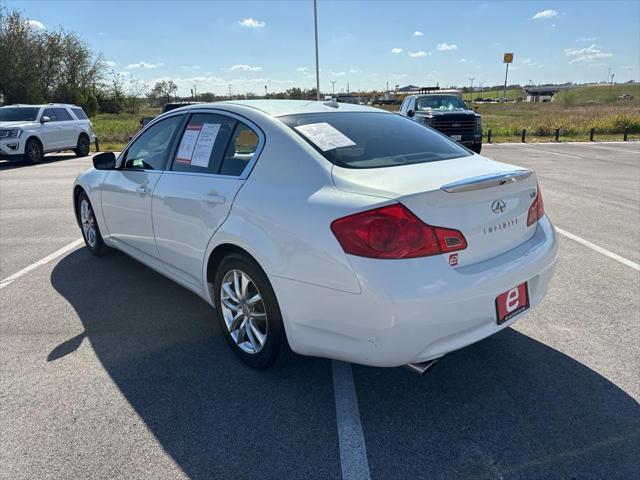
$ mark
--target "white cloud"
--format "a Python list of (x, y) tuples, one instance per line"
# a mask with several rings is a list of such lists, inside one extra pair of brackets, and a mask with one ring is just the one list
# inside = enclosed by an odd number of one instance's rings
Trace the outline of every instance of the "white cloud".
[(576, 42), (592, 42), (596, 40), (596, 37), (581, 37), (577, 39), (576, 38)]
[(423, 51), (418, 51), (416, 52), (408, 52), (408, 55), (413, 58), (416, 58), (423, 57), (427, 56), (427, 53)]
[(346, 75), (346, 73), (345, 71), (335, 72), (332, 71), (331, 74), (333, 76), (342, 76)]
[(179, 68), (186, 70), (191, 69), (200, 69), (200, 66), (198, 65), (183, 65)]
[(565, 49), (564, 51), (567, 56), (574, 57), (570, 60), (570, 64), (582, 62), (591, 62), (592, 60), (612, 57), (614, 55), (612, 53), (604, 52), (596, 45), (593, 44), (588, 47), (580, 49)]
[(466, 63), (467, 61), (467, 59), (465, 58), (461, 58), (460, 61), (462, 63)]
[(556, 11), (555, 10), (549, 9), (550, 10), (546, 10), (538, 12), (531, 18), (536, 19), (540, 19), (556, 17), (560, 14)]
[(154, 69), (160, 67), (161, 67), (165, 64), (161, 62), (157, 63), (149, 63), (144, 61), (140, 61), (140, 62), (132, 64), (127, 65), (126, 68), (129, 69), (139, 69), (137, 68), (146, 69)]
[(45, 27), (43, 23), (39, 21), (35, 20), (28, 20), (27, 22), (30, 27), (37, 29), (45, 29)]
[(353, 68), (349, 70), (349, 73), (359, 73), (360, 71), (356, 69), (353, 69)]
[(403, 50), (402, 48), (398, 48), (396, 47), (391, 49), (391, 53), (396, 54), (398, 54), (402, 52)]
[(445, 42), (441, 43), (440, 42), (437, 46), (437, 50), (442, 51), (457, 50), (458, 48), (459, 47), (455, 44), (448, 44)]
[(258, 71), (262, 71), (264, 67), (258, 66), (252, 66), (244, 64), (239, 64), (231, 67), (230, 70), (233, 71), (241, 70), (242, 71), (251, 71), (253, 72)]
[(308, 71), (308, 67), (298, 67), (296, 70), (300, 73), (307, 73)]
[(257, 20), (250, 17), (238, 21), (238, 24), (244, 27), (251, 28), (262, 28), (266, 26), (266, 22)]
[(521, 63), (531, 68), (539, 68), (537, 69), (543, 68), (543, 65), (538, 63), (538, 62), (533, 61), (531, 58), (525, 58)]
[(633, 66), (635, 65), (625, 65), (621, 67), (624, 70), (630, 70), (636, 67)]
[(100, 63), (104, 66), (108, 68), (112, 68), (116, 66), (118, 64), (114, 61), (106, 60), (102, 60)]
[(415, 31), (413, 34), (414, 37), (418, 37), (423, 36), (423, 33), (419, 31)]

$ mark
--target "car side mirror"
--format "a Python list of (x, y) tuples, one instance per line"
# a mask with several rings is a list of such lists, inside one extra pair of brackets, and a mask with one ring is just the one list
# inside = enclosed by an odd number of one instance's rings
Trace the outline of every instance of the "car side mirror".
[(412, 117), (414, 117), (415, 113), (415, 111), (410, 109), (410, 110), (407, 111), (407, 116), (411, 118)]
[(51, 121), (50, 117), (46, 116), (42, 116), (40, 122), (42, 123), (46, 123)]
[(94, 167), (98, 170), (110, 170), (115, 168), (116, 160), (116, 155), (112, 152), (103, 152), (93, 156), (93, 163)]

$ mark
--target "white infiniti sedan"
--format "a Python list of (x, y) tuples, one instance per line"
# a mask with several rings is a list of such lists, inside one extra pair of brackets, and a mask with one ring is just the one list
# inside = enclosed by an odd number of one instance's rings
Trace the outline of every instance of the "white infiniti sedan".
[(74, 208), (88, 249), (99, 256), (111, 247), (119, 249), (201, 296), (212, 305), (230, 347), (241, 360), (252, 367), (265, 368), (282, 359), (289, 348), (298, 353), (385, 367), (404, 365), (423, 373), (442, 355), (487, 337), (512, 324), (543, 299), (552, 276), (557, 252), (556, 232), (545, 214), (535, 172), (478, 156), (435, 131), (399, 115), (367, 107), (327, 102), (256, 100), (193, 105), (162, 114), (137, 134), (117, 158), (112, 152), (93, 156), (94, 166), (77, 177), (73, 189)]

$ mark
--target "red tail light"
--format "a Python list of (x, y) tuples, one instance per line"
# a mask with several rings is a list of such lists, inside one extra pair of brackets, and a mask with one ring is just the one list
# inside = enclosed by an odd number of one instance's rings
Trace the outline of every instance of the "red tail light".
[(529, 209), (528, 213), (527, 226), (531, 225), (540, 219), (544, 214), (544, 205), (542, 195), (538, 184), (537, 187), (537, 193), (535, 198)]
[(423, 222), (404, 206), (399, 203), (362, 212), (341, 218), (332, 222), (331, 229), (346, 253), (358, 256), (373, 258), (392, 259), (411, 258), (435, 255), (466, 249), (467, 245), (466, 240), (462, 233), (457, 230), (431, 226)]

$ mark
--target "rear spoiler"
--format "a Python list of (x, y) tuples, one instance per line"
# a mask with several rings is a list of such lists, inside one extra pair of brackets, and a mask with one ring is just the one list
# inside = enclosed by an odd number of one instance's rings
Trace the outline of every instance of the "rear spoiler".
[(450, 193), (456, 193), (484, 189), (524, 180), (528, 178), (532, 175), (533, 171), (529, 170), (515, 170), (515, 171), (491, 174), (474, 177), (454, 182), (441, 186), (440, 190)]

